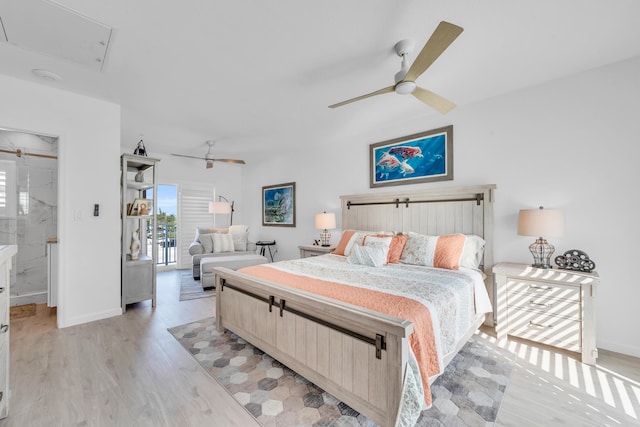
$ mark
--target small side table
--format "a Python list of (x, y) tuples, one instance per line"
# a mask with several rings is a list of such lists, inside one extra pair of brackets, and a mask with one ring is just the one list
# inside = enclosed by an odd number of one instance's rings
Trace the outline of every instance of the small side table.
[(274, 262), (274, 256), (276, 252), (277, 254), (277, 250), (276, 250), (272, 252), (272, 247), (276, 245), (276, 240), (271, 240), (273, 241), (259, 241), (254, 244), (257, 244), (255, 245), (260, 247), (260, 255), (265, 256), (266, 252), (266, 249), (268, 249), (269, 255), (271, 262)]
[(301, 258), (305, 258), (309, 257), (322, 255), (333, 252), (337, 246), (334, 245), (330, 246), (310, 245), (299, 245), (300, 255)]

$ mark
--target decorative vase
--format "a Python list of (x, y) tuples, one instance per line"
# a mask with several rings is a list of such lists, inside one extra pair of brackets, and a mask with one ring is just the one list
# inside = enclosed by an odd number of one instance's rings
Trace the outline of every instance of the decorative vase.
[(135, 260), (139, 259), (141, 247), (141, 242), (139, 236), (139, 230), (136, 230), (136, 231), (132, 233), (132, 238), (130, 246), (131, 260)]

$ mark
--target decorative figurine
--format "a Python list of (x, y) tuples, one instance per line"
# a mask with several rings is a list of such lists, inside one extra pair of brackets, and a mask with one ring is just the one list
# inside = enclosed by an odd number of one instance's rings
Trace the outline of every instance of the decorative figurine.
[(136, 231), (132, 233), (132, 240), (130, 246), (131, 260), (135, 260), (139, 259), (141, 248), (141, 242), (139, 236), (139, 229), (136, 230)]
[(595, 264), (584, 251), (573, 249), (568, 251), (567, 251), (562, 255), (560, 255), (555, 258), (555, 262), (558, 268), (562, 269), (586, 272), (590, 272), (595, 269)]

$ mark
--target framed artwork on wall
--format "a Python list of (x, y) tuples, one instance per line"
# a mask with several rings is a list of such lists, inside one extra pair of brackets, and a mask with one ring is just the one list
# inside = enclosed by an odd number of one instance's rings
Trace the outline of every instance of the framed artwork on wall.
[(398, 185), (440, 181), (453, 180), (453, 125), (377, 143), (370, 144), (370, 188)]
[(262, 226), (286, 226), (295, 227), (296, 223), (295, 198), (295, 182), (266, 186), (262, 187)]

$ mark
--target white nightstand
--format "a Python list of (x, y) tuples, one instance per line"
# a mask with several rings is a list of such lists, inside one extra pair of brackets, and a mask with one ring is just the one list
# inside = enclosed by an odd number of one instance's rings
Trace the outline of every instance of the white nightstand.
[(496, 334), (499, 339), (511, 335), (580, 353), (582, 362), (591, 365), (595, 364), (597, 356), (595, 314), (595, 298), (599, 277), (596, 272), (589, 273), (558, 269), (539, 269), (526, 264), (508, 263), (500, 263), (493, 267), (496, 290)]
[(299, 245), (300, 255), (301, 258), (311, 257), (314, 256), (323, 255), (334, 251), (336, 247), (335, 245), (325, 247), (317, 245)]

